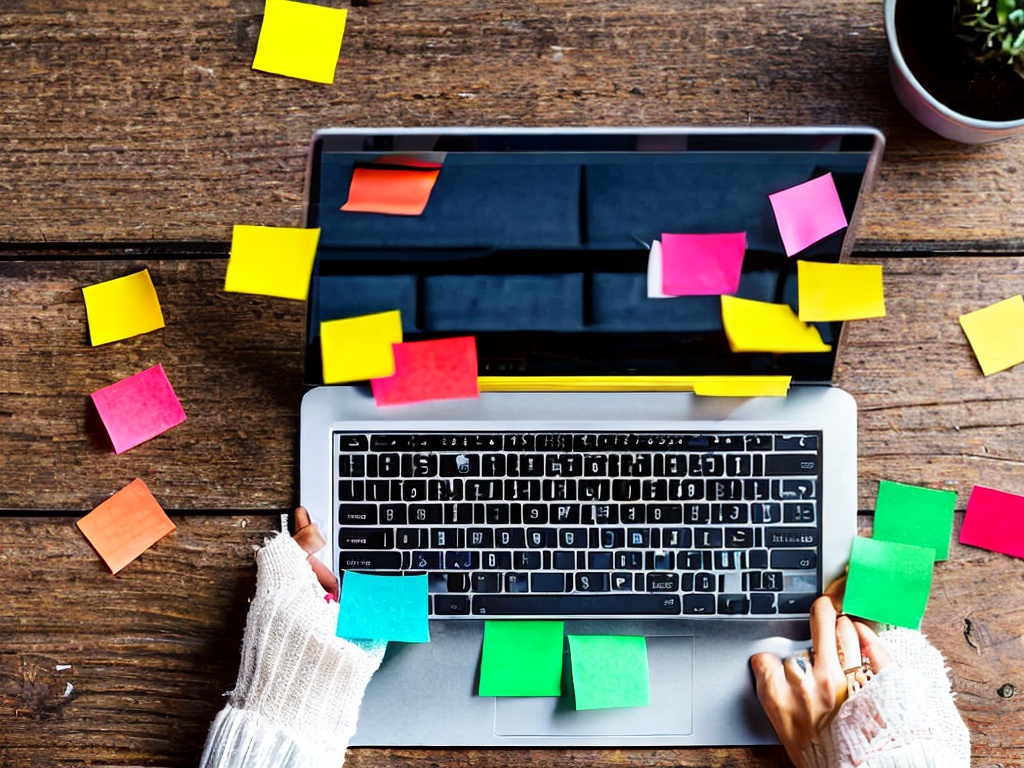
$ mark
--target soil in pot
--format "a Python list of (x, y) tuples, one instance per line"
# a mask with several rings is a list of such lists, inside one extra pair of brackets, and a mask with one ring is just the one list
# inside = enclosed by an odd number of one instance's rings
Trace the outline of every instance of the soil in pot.
[[(952, 0), (898, 0), (895, 10), (897, 40), (906, 63), (919, 82), (934, 98), (957, 112), (974, 118), (993, 121), (1009, 121), (1024, 118), (1024, 79), (1007, 66), (996, 62), (978, 62), (970, 56), (963, 41), (959, 40), (954, 33)], [(936, 11), (945, 3), (950, 7), (944, 14)]]

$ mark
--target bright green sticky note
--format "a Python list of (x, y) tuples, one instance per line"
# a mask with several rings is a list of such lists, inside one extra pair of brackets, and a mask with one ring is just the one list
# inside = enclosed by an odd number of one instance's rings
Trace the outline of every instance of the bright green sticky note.
[(484, 631), (479, 690), (480, 696), (561, 696), (564, 622), (554, 621), (486, 621)]
[(934, 548), (936, 560), (947, 560), (949, 553), (956, 499), (956, 493), (952, 491), (931, 489), (882, 480), (879, 487), (874, 518), (874, 539)]
[(650, 704), (650, 684), (646, 641), (644, 637), (632, 636), (591, 636), (569, 635), (571, 668), (576, 710), (583, 710), (623, 707), (645, 706)]
[(870, 620), (918, 630), (926, 608), (931, 586), (935, 549), (860, 537), (854, 539), (843, 606), (844, 613)]

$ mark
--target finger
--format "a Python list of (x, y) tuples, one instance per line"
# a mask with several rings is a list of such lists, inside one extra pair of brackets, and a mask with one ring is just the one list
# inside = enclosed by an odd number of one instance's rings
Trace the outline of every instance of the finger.
[(852, 622), (858, 635), (862, 654), (867, 659), (872, 672), (877, 673), (894, 662), (890, 653), (876, 633), (868, 626), (861, 622)]
[(810, 626), (812, 642), (814, 653), (813, 666), (816, 672), (825, 673), (833, 679), (842, 676), (842, 667), (839, 660), (836, 630), (836, 621), (837, 615), (830, 598), (824, 596), (816, 599), (812, 605), (810, 613)]
[(294, 516), (295, 525), (293, 530), (297, 531), (309, 525), (311, 522), (308, 512), (304, 507), (300, 506), (295, 509)]
[(298, 507), (295, 514), (296, 530), (292, 538), (309, 554), (314, 554), (326, 546), (326, 542), (315, 523), (311, 523), (307, 512), (304, 508)]
[(335, 597), (336, 601), (339, 597), (339, 586), (338, 581), (328, 566), (321, 561), (314, 555), (309, 555), (307, 561), (312, 568), (322, 588)]
[(762, 652), (753, 655), (750, 660), (751, 669), (754, 675), (758, 698), (764, 703), (769, 691), (774, 690), (775, 682), (783, 671), (783, 661), (773, 653)]
[(842, 613), (842, 605), (848, 576), (844, 575), (831, 583), (825, 590), (823, 594), (830, 598), (837, 613)]
[(845, 616), (839, 616), (836, 621), (836, 629), (840, 664), (844, 672), (852, 668), (859, 668), (861, 664), (861, 644), (857, 631), (849, 617)]

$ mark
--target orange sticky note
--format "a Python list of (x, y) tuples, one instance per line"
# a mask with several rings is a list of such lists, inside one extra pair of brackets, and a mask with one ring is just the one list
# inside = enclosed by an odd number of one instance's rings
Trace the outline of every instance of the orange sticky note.
[(732, 352), (762, 352), (785, 353), (830, 352), (831, 346), (824, 343), (817, 329), (801, 321), (788, 305), (763, 302), (723, 295), (721, 301), (723, 324)]
[(475, 337), (458, 337), (416, 342), (408, 342), (394, 345), (395, 374), (387, 378), (376, 378), (371, 381), (372, 390), (377, 405), (394, 405), (441, 399), (474, 398), (479, 397), (478, 373)]
[(113, 573), (117, 573), (158, 541), (176, 528), (142, 480), (136, 479), (98, 506), (91, 512), (76, 522), (79, 528)]
[(144, 269), (139, 272), (82, 288), (87, 314), (91, 345), (96, 346), (128, 338), (161, 328), (165, 325), (156, 291), (148, 271)]
[(417, 216), (423, 213), (440, 172), (439, 168), (417, 164), (416, 167), (397, 168), (393, 167), (388, 168), (356, 167), (353, 171), (348, 198), (341, 210), (349, 212), (375, 213), (393, 215)]
[(267, 0), (252, 69), (327, 84), (333, 83), (347, 19), (347, 10), (288, 0)]

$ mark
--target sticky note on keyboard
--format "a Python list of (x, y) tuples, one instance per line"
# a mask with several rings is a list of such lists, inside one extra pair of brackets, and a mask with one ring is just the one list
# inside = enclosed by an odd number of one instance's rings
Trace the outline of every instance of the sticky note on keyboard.
[(185, 421), (186, 416), (162, 366), (160, 364), (92, 393), (91, 398), (108, 433), (116, 453), (120, 454), (156, 436)]
[(935, 560), (947, 560), (949, 552), (957, 493), (882, 480), (878, 490), (873, 526), (873, 538), (935, 549)]
[(985, 376), (1010, 368), (1024, 361), (1024, 297), (1017, 295), (976, 311), (962, 315), (959, 320)]
[(1024, 497), (1017, 495), (981, 486), (974, 486), (968, 502), (966, 512), (959, 539), (960, 543), (1024, 559)]
[(420, 216), (425, 209), (440, 172), (439, 166), (427, 167), (417, 165), (408, 167), (374, 167), (360, 166), (353, 169), (347, 201), (341, 207), (342, 211), (408, 216)]
[(238, 225), (233, 227), (230, 255), (225, 278), (224, 291), (263, 295), (300, 300), (307, 298), (320, 230), (316, 229)]
[(337, 636), (351, 640), (380, 640), (419, 643), (429, 642), (428, 609), (428, 583), (426, 574), (407, 576), (386, 576), (347, 571), (342, 579)]
[(734, 294), (738, 289), (746, 247), (746, 232), (714, 234), (681, 234), (663, 233), (661, 240), (661, 263), (662, 279), (661, 292), (670, 296)]
[(125, 339), (161, 328), (165, 325), (157, 294), (149, 272), (145, 269), (130, 275), (82, 288), (85, 303), (91, 344), (95, 346)]
[(452, 338), (397, 344), (393, 346), (395, 366), (394, 375), (388, 378), (374, 378), (371, 383), (374, 397), (378, 406), (404, 404), (442, 399), (475, 398), (479, 396), (477, 360), (475, 337), (457, 337)]
[(732, 352), (770, 352), (781, 353), (826, 352), (832, 348), (823, 342), (817, 329), (802, 322), (788, 305), (763, 302), (722, 295), (721, 302), (723, 324)]
[(636, 636), (609, 636), (569, 635), (570, 660), (575, 706), (577, 710), (646, 706), (650, 704), (650, 686), (647, 648), (645, 638)]
[(333, 84), (347, 18), (347, 10), (287, 0), (267, 0), (252, 69), (327, 84)]
[(176, 528), (142, 480), (136, 479), (98, 506), (91, 512), (76, 522), (79, 528), (113, 573), (117, 573), (158, 541)]
[(395, 361), (394, 346), (402, 341), (403, 335), (400, 311), (391, 311), (321, 322), (321, 356), (324, 382), (328, 384), (369, 380), (395, 375)]
[(820, 263), (800, 259), (797, 263), (798, 273), (798, 294), (799, 318), (806, 322), (844, 321), (885, 316), (882, 265)]
[(926, 608), (931, 587), (935, 549), (860, 537), (854, 538), (842, 608), (844, 612), (860, 618), (918, 630)]
[(791, 257), (830, 235), (846, 227), (848, 223), (832, 174), (828, 173), (821, 176), (787, 189), (768, 195), (773, 210), (786, 255)]
[(526, 621), (502, 620), (485, 622), (479, 686), (479, 696), (545, 697), (561, 695), (564, 636), (564, 623), (557, 621)]

